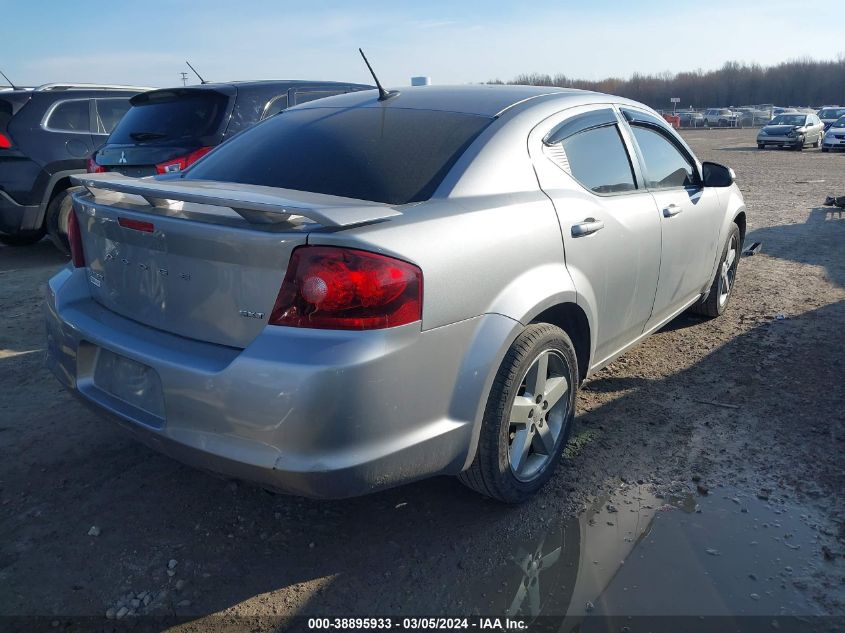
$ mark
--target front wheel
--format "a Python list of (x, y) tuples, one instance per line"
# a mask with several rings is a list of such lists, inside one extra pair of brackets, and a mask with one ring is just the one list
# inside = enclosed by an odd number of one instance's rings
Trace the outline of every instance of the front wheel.
[(741, 242), (739, 227), (734, 223), (731, 227), (728, 238), (722, 252), (714, 279), (706, 298), (693, 305), (691, 311), (695, 313), (713, 318), (723, 314), (730, 300), (735, 283), (740, 254)]
[(764, 144), (760, 143), (758, 143), (757, 146), (758, 149), (761, 150), (765, 148)]
[(506, 503), (518, 503), (527, 499), (541, 488), (553, 474), (572, 427), (578, 383), (577, 357), (570, 337), (561, 329), (548, 323), (530, 324), (511, 345), (495, 377), (485, 409), (476, 454), (470, 468), (459, 476), (461, 482), (482, 494)]

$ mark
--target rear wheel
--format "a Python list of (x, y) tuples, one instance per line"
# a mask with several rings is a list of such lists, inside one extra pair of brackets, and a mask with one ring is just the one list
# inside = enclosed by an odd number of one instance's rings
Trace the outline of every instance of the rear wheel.
[(71, 188), (62, 191), (54, 196), (47, 208), (45, 220), (46, 228), (51, 240), (59, 251), (68, 256), (70, 255), (70, 249), (67, 235), (68, 225), (68, 220), (72, 207), (72, 201), (71, 194), (79, 188)]
[(38, 229), (40, 230), (23, 233), (10, 235), (0, 234), (0, 243), (5, 245), (14, 247), (31, 245), (36, 243), (44, 237), (45, 233), (44, 229)]
[(820, 133), (816, 141), (811, 145), (815, 148), (819, 148), (821, 146), (822, 142), (822, 136)]
[(550, 324), (530, 324), (512, 344), (497, 373), (486, 406), (476, 454), (471, 467), (458, 477), (464, 484), (485, 495), (506, 503), (523, 502), (542, 487), (552, 475), (571, 430), (578, 382), (577, 360), (572, 342), (563, 330)]
[(736, 277), (740, 255), (741, 243), (739, 227), (735, 224), (731, 224), (731, 229), (717, 268), (716, 274), (706, 298), (692, 306), (691, 311), (704, 316), (717, 317), (723, 314), (729, 302), (733, 289)]

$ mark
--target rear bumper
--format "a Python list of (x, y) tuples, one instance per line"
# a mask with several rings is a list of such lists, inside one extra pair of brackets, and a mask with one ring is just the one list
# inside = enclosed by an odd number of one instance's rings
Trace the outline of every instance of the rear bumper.
[[(268, 327), (244, 350), (203, 343), (148, 328), (104, 309), (89, 296), (85, 269), (66, 268), (50, 280), (46, 305), (48, 366), (62, 383), (87, 404), (119, 422), (148, 446), (197, 467), (256, 482), (281, 491), (313, 497), (332, 498), (354, 496), (437, 474), (456, 474), (469, 464), (492, 372), (519, 323), (499, 315), (489, 315), (422, 332), (417, 324), (384, 330), (347, 332)], [(92, 366), (102, 348), (150, 367), (160, 377), (164, 416), (161, 420), (100, 390), (92, 380)]]
[(0, 190), (0, 233), (13, 234), (17, 234), (37, 230), (40, 226), (40, 209), (39, 205), (20, 205), (6, 193)]

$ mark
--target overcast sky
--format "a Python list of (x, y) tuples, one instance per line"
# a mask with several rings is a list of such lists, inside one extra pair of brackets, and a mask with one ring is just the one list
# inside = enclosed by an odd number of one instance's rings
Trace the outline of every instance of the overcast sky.
[(27, 86), (56, 81), (103, 82), (163, 87), (178, 84), (188, 58), (208, 80), (275, 78), (324, 79), (363, 82), (371, 81), (355, 50), (361, 45), (385, 85), (406, 85), (412, 75), (428, 75), (439, 84), (506, 80), (528, 71), (591, 79), (642, 73), (717, 68), (729, 59), (770, 65), (796, 56), (832, 59), (845, 53), (845, 41), (822, 36), (823, 21), (828, 17), (813, 8), (815, 3), (703, 0), (693, 2), (652, 0), (574, 2), (534, 0), (522, 2), (437, 0), (419, 2), (239, 0), (145, 0), (129, 2), (90, 0), (86, 2), (1, 0), (0, 68), (14, 81)]

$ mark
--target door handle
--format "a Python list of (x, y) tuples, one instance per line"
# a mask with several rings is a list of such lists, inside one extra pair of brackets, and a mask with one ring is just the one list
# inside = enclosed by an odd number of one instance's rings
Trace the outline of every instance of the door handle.
[(668, 218), (675, 216), (681, 213), (683, 209), (675, 204), (670, 204), (669, 206), (663, 209), (663, 215)]
[(571, 226), (571, 233), (572, 237), (578, 237), (590, 235), (604, 228), (604, 222), (593, 218), (587, 218), (583, 222)]

